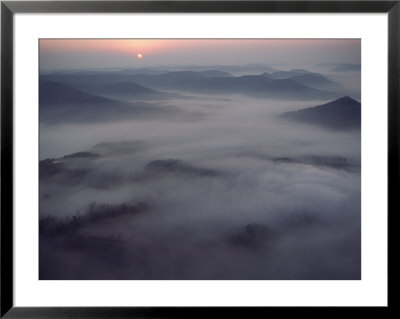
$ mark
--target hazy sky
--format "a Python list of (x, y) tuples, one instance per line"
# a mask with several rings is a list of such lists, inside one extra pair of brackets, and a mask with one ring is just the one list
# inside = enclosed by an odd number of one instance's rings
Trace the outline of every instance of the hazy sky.
[(90, 68), (146, 67), (168, 65), (180, 65), (251, 64), (255, 63), (270, 64), (294, 64), (303, 65), (323, 63), (360, 63), (361, 57), (361, 39), (355, 39), (158, 39), (60, 39), (42, 39), (39, 44), (40, 50), (40, 70)]

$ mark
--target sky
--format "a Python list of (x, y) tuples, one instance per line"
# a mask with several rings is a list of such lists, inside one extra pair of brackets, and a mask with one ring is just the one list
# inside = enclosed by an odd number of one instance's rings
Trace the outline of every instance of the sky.
[(175, 65), (227, 65), (264, 64), (276, 65), (281, 64), (289, 64), (306, 65), (324, 63), (361, 63), (361, 39), (356, 39), (41, 39), (39, 43), (40, 57), (40, 71), (63, 69), (124, 68), (129, 67), (135, 68)]

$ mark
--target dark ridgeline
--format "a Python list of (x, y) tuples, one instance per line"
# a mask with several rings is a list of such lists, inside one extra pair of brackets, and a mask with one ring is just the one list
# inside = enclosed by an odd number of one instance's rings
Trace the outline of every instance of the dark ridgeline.
[(340, 64), (338, 65), (332, 69), (332, 72), (360, 72), (361, 70), (361, 65), (359, 64)]
[[(167, 110), (158, 105), (141, 101), (129, 102), (117, 99), (97, 95), (74, 87), (68, 84), (54, 81), (41, 80), (39, 86), (40, 122), (53, 124), (66, 123), (88, 123), (118, 121), (124, 120), (141, 119), (148, 117), (168, 116), (185, 115), (185, 111), (179, 111), (177, 108), (171, 107)], [(128, 85), (130, 89), (135, 88), (136, 92), (131, 94), (144, 96), (161, 97), (163, 93), (150, 90), (131, 83), (119, 85), (115, 85), (109, 90), (126, 91)], [(141, 91), (140, 95), (137, 91)]]
[(337, 88), (337, 84), (326, 77), (320, 74), (316, 73), (312, 73), (310, 74), (301, 74), (290, 77), (290, 79), (308, 86), (319, 88), (329, 89), (333, 89)]
[(275, 71), (270, 73), (266, 72), (265, 71), (264, 75), (268, 75), (272, 77), (273, 78), (280, 79), (289, 78), (295, 76), (308, 74), (317, 75), (321, 75), (320, 73), (316, 73), (303, 69), (291, 69), (293, 70), (285, 71)]
[(183, 111), (179, 111), (172, 106), (166, 109), (154, 102), (183, 97), (176, 93), (159, 91), (166, 90), (204, 94), (240, 94), (251, 97), (290, 100), (308, 100), (337, 98), (338, 94), (333, 92), (338, 86), (323, 75), (302, 70), (294, 70), (288, 71), (278, 71), (271, 74), (235, 76), (227, 72), (215, 70), (191, 71), (179, 71), (145, 74), (130, 73), (125, 70), (118, 72), (84, 72), (45, 74), (40, 76), (39, 90), (40, 114), (40, 121), (47, 123), (84, 123), (126, 120), (148, 116), (164, 116), (173, 115), (174, 111), (183, 115)]
[(44, 109), (51, 108), (56, 105), (75, 104), (106, 104), (115, 103), (115, 101), (88, 93), (68, 85), (67, 85), (53, 81), (40, 81), (39, 86), (39, 97), (40, 109)]
[(328, 77), (320, 73), (315, 72), (311, 72), (303, 69), (294, 69), (289, 71), (277, 71), (270, 73), (266, 72), (261, 75), (274, 79), (290, 79), (294, 81), (313, 88), (335, 92), (340, 92), (344, 89), (336, 82), (332, 80)]
[[(300, 78), (298, 82), (291, 78), (275, 78), (264, 75), (247, 75), (234, 77), (230, 73), (213, 70), (206, 71), (180, 71), (168, 72), (160, 74), (137, 74), (115, 73), (81, 74), (64, 74), (42, 75), (43, 79), (55, 81), (73, 86), (78, 86), (86, 91), (118, 94), (122, 93), (126, 95), (129, 90), (128, 85), (135, 86), (131, 82), (151, 90), (168, 90), (207, 94), (243, 94), (249, 96), (264, 98), (295, 99), (326, 99), (338, 97), (337, 93), (318, 89), (307, 85), (305, 80)], [(153, 92), (153, 97), (149, 92), (145, 93), (143, 88), (141, 88), (142, 92), (137, 92), (154, 98), (156, 92)], [(136, 86), (129, 96), (134, 97), (134, 91), (140, 89)], [(300, 75), (296, 73), (293, 75)], [(157, 92), (159, 94), (164, 92)]]
[(100, 95), (106, 95), (124, 98), (140, 99), (165, 99), (171, 96), (170, 94), (147, 88), (131, 81), (126, 81), (124, 82), (120, 82), (108, 84), (100, 85), (97, 87), (93, 87), (92, 91)]
[(40, 81), (39, 89), (40, 117), (40, 121), (45, 123), (82, 122), (108, 121), (110, 120), (133, 116), (133, 113), (146, 111), (145, 105), (135, 105), (135, 107), (123, 102), (95, 95), (64, 84), (53, 81)]
[(205, 76), (196, 72), (171, 72), (160, 75), (151, 75), (135, 76), (134, 80), (138, 83), (147, 86), (161, 89), (178, 90), (197, 93), (220, 94), (242, 94), (255, 97), (267, 98), (292, 99), (311, 99), (332, 98), (337, 96), (337, 94), (312, 88), (291, 79), (272, 79), (266, 76), (260, 75), (246, 75), (237, 77), (231, 76)]
[(343, 130), (356, 129), (361, 129), (361, 104), (357, 101), (349, 97), (343, 97), (328, 103), (296, 111), (283, 113), (282, 118), (324, 127), (331, 129)]

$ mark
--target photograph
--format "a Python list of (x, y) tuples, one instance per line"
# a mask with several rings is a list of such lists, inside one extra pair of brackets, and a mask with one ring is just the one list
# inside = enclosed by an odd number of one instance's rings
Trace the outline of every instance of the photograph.
[(134, 39), (126, 38), (42, 38), (38, 40), (39, 60), (39, 237), (38, 280), (361, 280), (361, 38), (355, 38), (188, 38)]

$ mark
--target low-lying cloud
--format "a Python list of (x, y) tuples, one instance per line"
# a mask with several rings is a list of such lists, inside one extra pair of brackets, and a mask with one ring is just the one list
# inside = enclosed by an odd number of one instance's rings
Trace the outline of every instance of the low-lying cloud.
[(40, 139), (40, 279), (361, 279), (361, 195), (360, 182), (361, 156), (359, 131), (331, 131), (301, 123), (288, 123), (279, 119), (279, 114), (327, 102), (285, 101), (226, 96), (196, 97), (173, 101), (175, 107), (192, 112), (200, 112), (205, 115), (196, 121), (161, 119), (107, 123), (42, 125)]

